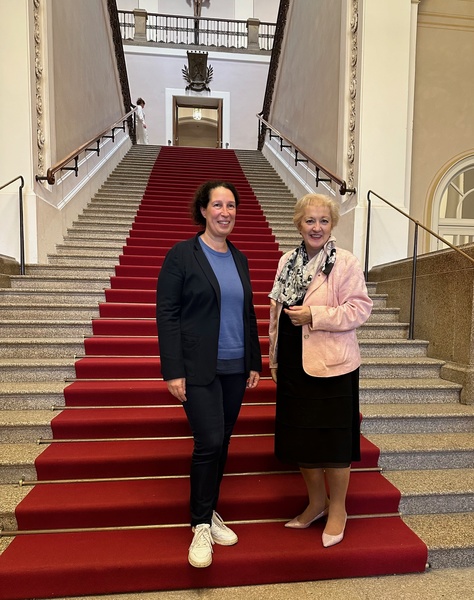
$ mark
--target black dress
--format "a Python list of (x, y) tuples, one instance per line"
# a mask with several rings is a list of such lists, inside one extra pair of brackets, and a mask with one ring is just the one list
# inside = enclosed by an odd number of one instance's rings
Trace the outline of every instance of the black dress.
[(302, 467), (315, 468), (334, 467), (348, 467), (351, 462), (360, 460), (359, 374), (359, 368), (345, 375), (325, 378), (309, 376), (302, 368), (302, 336), (301, 327), (293, 326), (288, 316), (282, 310), (279, 321), (277, 389), (275, 443), (275, 454), (281, 461), (298, 463)]

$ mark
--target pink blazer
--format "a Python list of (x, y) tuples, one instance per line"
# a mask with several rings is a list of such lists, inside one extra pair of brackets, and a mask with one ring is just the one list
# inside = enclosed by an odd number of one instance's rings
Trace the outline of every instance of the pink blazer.
[[(356, 330), (369, 318), (373, 303), (368, 294), (362, 270), (358, 261), (354, 255), (343, 249), (337, 248), (336, 262), (328, 277), (321, 272), (312, 280), (302, 304), (310, 307), (312, 316), (312, 324), (302, 326), (303, 368), (309, 375), (319, 377), (329, 377), (348, 373), (360, 366), (360, 353)], [(278, 323), (283, 304), (271, 300), (269, 335), (270, 347), (269, 352), (270, 368), (278, 368)], [(278, 276), (292, 251), (281, 256), (277, 271)]]

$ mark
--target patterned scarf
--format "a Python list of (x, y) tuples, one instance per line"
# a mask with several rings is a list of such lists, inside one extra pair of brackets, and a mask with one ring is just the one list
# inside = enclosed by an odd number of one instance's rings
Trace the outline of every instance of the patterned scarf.
[(316, 274), (321, 270), (324, 274), (328, 275), (332, 269), (336, 260), (335, 238), (331, 235), (324, 247), (310, 260), (306, 250), (304, 241), (292, 252), (279, 275), (275, 280), (272, 290), (269, 295), (270, 298), (285, 305), (290, 306), (294, 305), (303, 299), (309, 285)]

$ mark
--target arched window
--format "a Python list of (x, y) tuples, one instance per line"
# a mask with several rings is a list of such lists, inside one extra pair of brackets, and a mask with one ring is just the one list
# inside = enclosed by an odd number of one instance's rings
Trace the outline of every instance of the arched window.
[[(445, 175), (440, 182), (433, 206), (433, 228), (441, 236), (456, 246), (474, 242), (474, 157), (470, 157), (453, 166)], [(441, 249), (446, 246), (436, 238), (432, 238), (431, 250)]]

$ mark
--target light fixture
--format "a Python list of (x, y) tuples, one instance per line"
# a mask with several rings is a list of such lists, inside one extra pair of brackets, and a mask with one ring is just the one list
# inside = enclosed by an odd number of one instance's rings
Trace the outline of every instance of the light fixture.
[(202, 113), (201, 108), (193, 108), (193, 119), (198, 121), (202, 119)]

